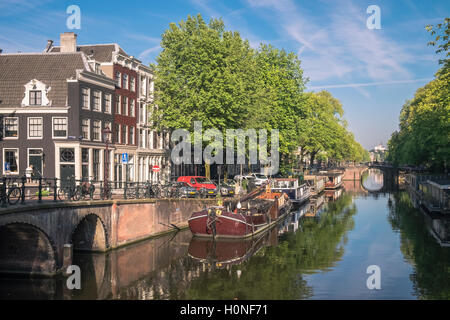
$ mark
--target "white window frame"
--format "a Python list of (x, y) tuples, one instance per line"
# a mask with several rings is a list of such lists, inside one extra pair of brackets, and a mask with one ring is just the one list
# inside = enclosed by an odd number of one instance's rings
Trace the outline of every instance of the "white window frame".
[[(52, 117), (52, 139), (67, 139), (68, 135), (69, 126), (68, 123), (68, 117)], [(54, 120), (57, 119), (66, 119), (66, 136), (64, 137), (55, 137), (54, 134)]]
[[(104, 102), (105, 108), (104, 112), (110, 114), (112, 114), (112, 94), (108, 93), (104, 93), (104, 98), (105, 104)], [(108, 100), (105, 98), (109, 97), (109, 100)], [(107, 102), (109, 101), (109, 105)]]
[[(91, 108), (90, 104), (91, 102), (90, 88), (86, 87), (82, 87), (81, 90), (81, 105), (82, 109), (86, 110), (90, 110)], [(87, 98), (88, 96), (87, 106), (84, 106), (84, 99), (83, 90), (86, 89), (87, 91)]]
[[(31, 150), (41, 150), (41, 153), (42, 157), (43, 157), (44, 151), (43, 153), (43, 148), (27, 148), (27, 169), (30, 165), (29, 161), (30, 151)], [(41, 159), (42, 170), (41, 175), (44, 176), (44, 172), (43, 174), (44, 169), (43, 162), (43, 158), (42, 158)]]
[[(129, 90), (129, 75), (125, 73), (122, 75), (122, 88), (128, 90)], [(123, 84), (123, 83), (125, 83), (125, 87)]]
[(16, 151), (17, 159), (16, 157), (17, 167), (17, 172), (9, 172), (9, 174), (14, 175), (19, 175), (20, 169), (20, 157), (19, 148), (3, 148), (2, 153), (3, 153), (2, 170), (4, 176), (6, 174), (5, 165), (5, 151), (14, 150)]
[(136, 82), (136, 78), (134, 76), (130, 76), (129, 81), (130, 81), (129, 85), (130, 89), (130, 91), (135, 92)]
[(82, 119), (81, 126), (81, 136), (83, 136), (83, 120), (88, 120), (87, 121), (88, 125), (88, 133), (87, 138), (83, 138), (82, 140), (87, 141), (91, 140), (91, 123), (90, 119), (89, 119), (83, 118), (85, 119)]
[[(115, 102), (115, 107), (114, 105), (115, 110), (115, 114), (122, 114), (122, 95), (118, 94), (116, 97)], [(117, 109), (117, 101), (118, 99), (118, 103), (119, 107)]]
[[(120, 89), (122, 86), (122, 73), (119, 71), (115, 71), (114, 78), (115, 82), (116, 80), (116, 84)], [(118, 74), (118, 78), (117, 76)]]
[[(27, 120), (27, 139), (32, 140), (42, 140), (43, 138), (43, 127), (44, 129), (43, 122), (43, 117), (28, 117)], [(30, 119), (40, 119), (41, 121), (41, 136), (39, 137), (34, 137), (30, 136)]]
[[(120, 144), (121, 142), (121, 131), (122, 125), (120, 124), (115, 124), (116, 128), (114, 129), (118, 129), (117, 128), (119, 129), (114, 132), (116, 132), (116, 136), (119, 138), (114, 142)], [(117, 135), (118, 133), (118, 137)]]
[[(93, 120), (92, 123), (92, 131), (93, 129), (92, 137), (92, 141), (102, 141), (102, 121), (100, 120)], [(95, 139), (95, 131), (94, 133), (95, 128), (94, 123), (97, 122), (99, 123), (99, 139)]]
[(122, 114), (126, 116), (130, 115), (129, 114), (129, 100), (127, 96), (122, 96), (122, 109), (123, 107), (124, 102), (125, 104), (125, 112), (123, 113)]
[(131, 117), (135, 117), (136, 115), (136, 105), (135, 100), (134, 98), (130, 98), (130, 115)]
[[(19, 131), (20, 127), (19, 122), (19, 117), (4, 117), (3, 120), (3, 139), (6, 140), (18, 140), (20, 132)], [(6, 137), (6, 120), (9, 119), (16, 119), (17, 121), (17, 136), (15, 137)]]
[[(135, 145), (135, 137), (136, 133), (135, 128), (134, 126), (129, 126), (128, 130), (128, 134), (129, 136), (128, 140), (130, 140), (130, 136), (131, 137), (131, 140), (129, 144), (131, 145)], [(130, 135), (130, 129), (132, 132), (132, 134)]]
[[(92, 110), (98, 112), (102, 112), (102, 91), (98, 90), (94, 90), (93, 95), (93, 97)], [(98, 99), (98, 109), (95, 109), (95, 103), (96, 99), (95, 94), (97, 93), (99, 94)]]

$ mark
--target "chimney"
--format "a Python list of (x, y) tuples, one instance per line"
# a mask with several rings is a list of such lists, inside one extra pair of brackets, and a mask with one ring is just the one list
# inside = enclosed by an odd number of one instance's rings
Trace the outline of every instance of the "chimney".
[(76, 52), (77, 50), (76, 39), (77, 35), (75, 33), (71, 32), (65, 32), (61, 34), (60, 35), (60, 52)]
[(53, 40), (47, 40), (47, 45), (44, 52), (50, 52), (51, 48), (52, 50), (53, 44)]

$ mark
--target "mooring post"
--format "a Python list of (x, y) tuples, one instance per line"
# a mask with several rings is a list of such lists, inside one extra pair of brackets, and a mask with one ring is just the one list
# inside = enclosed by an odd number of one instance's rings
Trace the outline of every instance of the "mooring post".
[(2, 207), (6, 207), (7, 206), (6, 202), (7, 203), (6, 184), (6, 180), (7, 181), (6, 177), (3, 177), (2, 181), (1, 196)]
[(54, 190), (54, 197), (53, 201), (56, 202), (57, 200), (57, 179), (55, 176), (54, 181), (54, 188), (53, 186)]
[(42, 201), (42, 178), (43, 177), (39, 176), (39, 180), (38, 195), (38, 202), (41, 203)]
[(26, 178), (24, 175), (22, 178), (21, 193), (21, 203), (23, 204), (25, 201), (25, 186)]

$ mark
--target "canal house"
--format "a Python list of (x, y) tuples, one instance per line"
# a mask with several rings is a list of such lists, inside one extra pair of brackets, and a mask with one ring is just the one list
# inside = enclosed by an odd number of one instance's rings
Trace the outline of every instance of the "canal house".
[(111, 104), (114, 99), (114, 82), (99, 71), (94, 61), (90, 61), (84, 53), (76, 51), (75, 37), (61, 36), (61, 52), (24, 53), (0, 54), (0, 96), (1, 140), (0, 161), (2, 165), (2, 175), (21, 177), (25, 175), (26, 168), (33, 164), (33, 173), (34, 177), (58, 178), (65, 179), (73, 175), (77, 180), (81, 178), (103, 180), (103, 160), (105, 156), (105, 143), (102, 136), (102, 128), (113, 126), (114, 120), (111, 111)]

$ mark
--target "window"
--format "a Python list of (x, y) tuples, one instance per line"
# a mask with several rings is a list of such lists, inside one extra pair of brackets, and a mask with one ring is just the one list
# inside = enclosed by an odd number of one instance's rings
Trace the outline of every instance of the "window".
[(118, 95), (116, 97), (116, 114), (121, 114), (121, 97), (122, 96)]
[(75, 162), (75, 157), (74, 148), (61, 148), (60, 151), (60, 162)]
[(122, 81), (123, 79), (122, 84), (122, 88), (127, 89), (128, 89), (128, 76), (127, 74), (123, 74)]
[(134, 117), (135, 115), (135, 101), (134, 99), (130, 99), (130, 116)]
[(122, 127), (121, 138), (121, 142), (122, 144), (126, 144), (127, 136), (127, 128), (124, 124)]
[(85, 140), (89, 140), (90, 138), (90, 119), (82, 119), (82, 139)]
[(130, 90), (134, 92), (135, 92), (135, 77), (130, 76)]
[(83, 109), (90, 109), (89, 103), (90, 89), (88, 88), (82, 88), (82, 92), (81, 105)]
[(141, 79), (140, 83), (141, 91), (141, 95), (146, 95), (146, 84), (147, 82), (146, 77), (142, 76)]
[(120, 143), (121, 141), (120, 136), (120, 132), (121, 126), (117, 124), (115, 126), (115, 141), (116, 143)]
[(144, 110), (144, 104), (142, 103), (138, 103), (139, 107), (139, 122), (142, 124), (144, 124), (144, 119), (145, 115)]
[(8, 167), (10, 173), (13, 173), (18, 174), (19, 170), (18, 163), (19, 163), (18, 158), (19, 152), (18, 154), (18, 149), (4, 149), (4, 162), (3, 169), (5, 172)]
[[(111, 122), (104, 122), (104, 129), (108, 129), (112, 131)], [(107, 143), (112, 143), (111, 138), (112, 134), (110, 133), (111, 134), (107, 134), (106, 139), (109, 142)]]
[(95, 90), (93, 93), (93, 110), (96, 111), (100, 111), (101, 113), (101, 91)]
[(82, 180), (84, 181), (88, 181), (89, 179), (89, 149), (86, 148), (82, 148)]
[(139, 146), (142, 148), (146, 147), (145, 146), (144, 142), (145, 143), (144, 137), (145, 131), (142, 129), (140, 129), (139, 132)]
[(43, 134), (43, 131), (42, 118), (30, 118), (32, 117), (28, 118), (28, 138), (42, 138)]
[(98, 181), (100, 177), (100, 150), (98, 149), (93, 149), (93, 179), (94, 181)]
[(67, 118), (53, 118), (53, 138), (67, 138)]
[(121, 85), (121, 73), (118, 71), (116, 71), (115, 73), (115, 77), (114, 75), (116, 84), (119, 88)]
[(125, 96), (123, 96), (122, 99), (122, 114), (127, 115), (128, 115), (128, 98)]
[(97, 120), (94, 120), (93, 123), (93, 140), (97, 141), (101, 141), (101, 121)]
[(3, 133), (4, 138), (18, 138), (18, 117), (5, 117), (4, 120), (4, 135)]
[(34, 91), (30, 91), (29, 94), (30, 101), (29, 102), (30, 105), (42, 105), (42, 91), (38, 91), (32, 90)]
[(104, 99), (105, 113), (109, 113), (110, 115), (111, 111), (111, 103), (112, 95), (110, 94), (104, 94)]
[(134, 145), (135, 143), (135, 132), (134, 130), (135, 128), (131, 126), (129, 128), (129, 144)]

